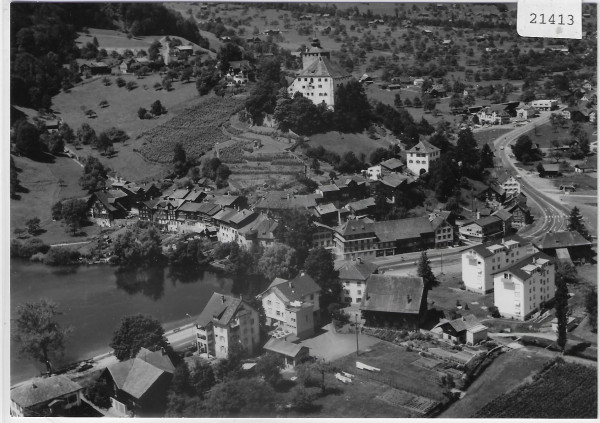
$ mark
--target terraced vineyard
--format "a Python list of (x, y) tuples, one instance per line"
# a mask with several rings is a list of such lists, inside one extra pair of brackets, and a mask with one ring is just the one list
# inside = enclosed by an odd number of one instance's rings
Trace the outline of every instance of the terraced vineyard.
[(237, 97), (220, 98), (211, 97), (206, 99), (201, 103), (186, 110), (163, 124), (141, 134), (143, 141), (139, 153), (151, 162), (166, 163), (171, 161), (174, 145), (179, 142), (183, 145), (188, 157), (199, 157), (204, 153), (212, 149), (217, 142), (223, 142), (229, 139), (221, 130), (221, 126), (227, 122), (232, 114), (236, 113), (243, 108), (243, 98)]
[(596, 368), (570, 363), (560, 363), (554, 365), (547, 370), (535, 381), (513, 390), (497, 398), (476, 413), (473, 417), (478, 418), (535, 418), (539, 419), (550, 418), (556, 419), (561, 418), (597, 418), (597, 379)]

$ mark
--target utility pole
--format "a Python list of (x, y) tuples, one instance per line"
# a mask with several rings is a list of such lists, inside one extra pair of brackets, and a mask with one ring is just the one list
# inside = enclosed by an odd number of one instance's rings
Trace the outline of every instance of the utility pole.
[(359, 344), (358, 327), (357, 315), (355, 312), (355, 322), (356, 340), (356, 354), (358, 357), (359, 353)]
[(443, 247), (441, 250), (441, 258), (440, 262), (441, 268), (440, 274), (444, 275), (443, 274)]

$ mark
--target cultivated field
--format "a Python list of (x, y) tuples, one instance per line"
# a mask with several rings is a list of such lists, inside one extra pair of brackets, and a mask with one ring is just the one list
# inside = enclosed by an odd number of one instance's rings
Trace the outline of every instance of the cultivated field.
[(142, 145), (138, 147), (140, 153), (151, 162), (160, 163), (168, 163), (172, 160), (174, 144), (178, 143), (182, 144), (188, 156), (197, 158), (213, 148), (217, 143), (226, 141), (230, 138), (223, 133), (221, 126), (228, 121), (231, 115), (239, 111), (243, 106), (244, 96), (236, 96), (225, 98), (211, 97), (203, 97), (196, 106), (189, 108), (173, 117), (164, 123), (141, 134), (140, 138)]
[(365, 154), (367, 161), (371, 152), (380, 147), (387, 148), (390, 146), (390, 142), (386, 142), (383, 138), (374, 140), (370, 138), (365, 134), (346, 134), (334, 131), (321, 134), (317, 134), (310, 137), (309, 145), (312, 147), (322, 146), (326, 149), (332, 151), (341, 156), (345, 153), (351, 151), (355, 153), (357, 157), (361, 154)]
[(473, 416), (477, 418), (524, 418), (551, 419), (597, 418), (597, 372), (596, 367), (567, 363), (561, 363), (553, 366), (542, 374), (540, 378), (499, 397), (487, 405)]

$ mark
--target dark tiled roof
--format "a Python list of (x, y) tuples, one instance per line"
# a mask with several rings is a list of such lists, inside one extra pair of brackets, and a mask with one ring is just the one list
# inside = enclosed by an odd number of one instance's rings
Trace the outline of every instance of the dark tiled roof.
[(402, 167), (403, 165), (402, 161), (396, 158), (391, 158), (389, 159), (384, 161), (380, 163), (381, 166), (391, 170), (394, 170)]
[(537, 237), (533, 240), (533, 244), (539, 249), (546, 249), (565, 248), (583, 246), (591, 246), (592, 244), (584, 238), (581, 234), (576, 231), (562, 231), (558, 232), (549, 232)]
[(215, 292), (203, 310), (197, 321), (200, 326), (205, 326), (209, 323), (214, 321), (215, 322), (222, 325), (227, 325), (234, 316), (242, 301), (241, 299), (221, 294)]
[(496, 216), (499, 218), (503, 221), (506, 221), (512, 218), (512, 214), (506, 210), (504, 209), (500, 209), (498, 210), (491, 215)]
[(316, 207), (316, 198), (321, 198), (321, 196), (316, 194), (298, 195), (289, 195), (288, 199), (288, 193), (284, 191), (273, 191), (268, 193), (265, 197), (259, 201), (255, 208), (262, 209), (285, 210), (300, 208), (307, 208)]
[(23, 408), (27, 408), (50, 401), (56, 398), (81, 390), (83, 388), (77, 383), (72, 381), (64, 375), (58, 375), (47, 378), (37, 378), (26, 382), (15, 388), (10, 391), (10, 395), (12, 400)]
[(432, 233), (434, 232), (431, 222), (427, 216), (421, 216), (421, 217), (384, 221), (374, 222), (373, 228), (379, 240), (383, 242), (394, 241), (402, 239), (407, 239), (419, 237), (423, 234)]
[(271, 284), (271, 288), (281, 293), (286, 301), (292, 301), (299, 300), (307, 295), (317, 293), (321, 291), (321, 289), (309, 275), (305, 273), (302, 273), (295, 278), (289, 281), (281, 280), (275, 285)]
[(489, 226), (495, 225), (496, 224), (501, 220), (500, 218), (493, 215), (492, 215), (474, 221), (473, 223), (478, 225), (482, 227), (483, 228)]
[(360, 280), (364, 281), (377, 270), (378, 266), (373, 263), (369, 261), (363, 260), (346, 260), (335, 263), (335, 269), (339, 271), (339, 279), (342, 280), (348, 279), (353, 280)]
[(301, 70), (298, 75), (298, 77), (329, 77), (333, 78), (350, 77), (351, 75), (339, 66), (331, 61), (326, 57), (321, 57), (315, 61), (305, 69)]
[(369, 234), (374, 232), (373, 224), (364, 222), (360, 220), (349, 220), (343, 224), (336, 229), (337, 232), (344, 236), (350, 235), (365, 234)]
[(374, 207), (375, 205), (375, 199), (371, 197), (364, 199), (353, 202), (347, 203), (346, 207), (355, 211), (365, 210), (369, 208), (370, 207)]
[(387, 275), (380, 275), (376, 274), (370, 276), (367, 280), (366, 290), (361, 303), (360, 310), (399, 313), (411, 313), (418, 314), (421, 309), (421, 304), (424, 293), (424, 286), (422, 278), (418, 277), (406, 277)]
[(410, 183), (411, 179), (408, 175), (397, 174), (393, 174), (388, 174), (383, 176), (379, 181), (383, 184), (388, 186), (392, 188), (396, 188), (401, 185), (405, 183)]
[(434, 146), (427, 141), (425, 140), (421, 140), (421, 141), (409, 150), (407, 151), (410, 153), (429, 153), (437, 151), (440, 151), (440, 149)]

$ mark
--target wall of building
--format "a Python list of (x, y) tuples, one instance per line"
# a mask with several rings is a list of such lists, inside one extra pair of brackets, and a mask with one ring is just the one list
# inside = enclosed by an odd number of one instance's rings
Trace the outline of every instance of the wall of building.
[(342, 284), (342, 289), (340, 301), (345, 304), (358, 305), (361, 303), (363, 294), (366, 288), (366, 280), (339, 279)]

